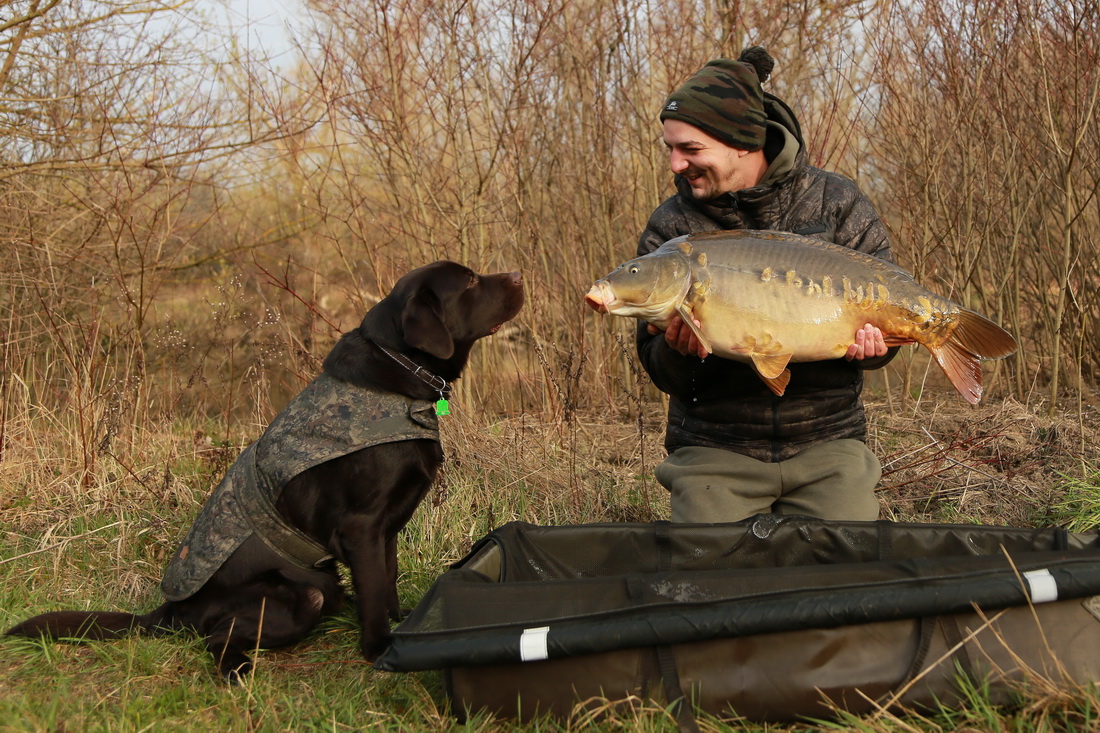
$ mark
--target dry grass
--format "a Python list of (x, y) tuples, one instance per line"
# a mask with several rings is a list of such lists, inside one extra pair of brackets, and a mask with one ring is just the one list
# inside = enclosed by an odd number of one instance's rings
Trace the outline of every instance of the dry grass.
[(904, 521), (944, 520), (1019, 526), (1041, 525), (1052, 522), (1066, 475), (1076, 475), (1096, 457), (1096, 447), (1100, 434), (1094, 420), (1062, 415), (1051, 419), (1043, 405), (1032, 408), (1011, 399), (992, 401), (975, 409), (952, 398), (923, 406), (915, 413), (904, 409), (892, 414), (884, 405), (869, 405), (874, 436), (885, 469), (879, 492), (888, 518)]

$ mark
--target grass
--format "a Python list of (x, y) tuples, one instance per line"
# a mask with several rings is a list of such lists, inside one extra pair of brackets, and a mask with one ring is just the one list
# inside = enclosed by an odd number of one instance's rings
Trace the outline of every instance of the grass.
[[(670, 713), (652, 703), (608, 709), (602, 717), (580, 708), (566, 721), (544, 718), (521, 724), (477, 712), (461, 726), (447, 705), (441, 673), (391, 674), (374, 670), (357, 655), (356, 623), (349, 609), (291, 649), (260, 652), (253, 677), (237, 688), (221, 684), (199, 639), (186, 633), (157, 638), (133, 636), (114, 642), (69, 644), (19, 639), (0, 639), (0, 731), (345, 730), (677, 730)], [(149, 610), (159, 603), (159, 573), (231, 452), (247, 441), (243, 434), (223, 448), (213, 447), (185, 426), (139, 437), (133, 454), (116, 453), (130, 471), (101, 458), (102, 471), (84, 486), (65, 433), (48, 434), (48, 426), (35, 436), (35, 445), (57, 445), (53, 462), (23, 455), (13, 439), (0, 473), (0, 627), (35, 613), (59, 608)], [(442, 429), (448, 464), (402, 537), (400, 592), (403, 605), (414, 605), (438, 575), (490, 529), (512, 520), (554, 524), (600, 521), (650, 521), (667, 517), (667, 496), (652, 479), (653, 464), (661, 458), (661, 407), (653, 404), (639, 425), (579, 412), (570, 420), (528, 415), (488, 420), (459, 404)], [(1085, 424), (1061, 417), (1058, 431), (1047, 431), (1048, 419), (1025, 406), (1005, 401), (975, 410), (949, 402), (893, 412), (883, 402), (871, 403), (872, 443), (887, 466), (880, 494), (885, 516), (905, 521), (962, 520), (997, 524), (1096, 523), (1096, 437)], [(984, 688), (964, 688), (965, 705), (949, 709), (860, 717), (839, 713), (836, 720), (789, 726), (751, 725), (701, 715), (703, 730), (1084, 730), (1096, 727), (1100, 698), (1092, 687), (1056, 685), (1037, 677), (1015, 706), (995, 705)], [(1053, 444), (1034, 436), (1056, 433)]]
[(1070, 531), (1081, 532), (1092, 530), (1100, 526), (1100, 470), (1094, 465), (1084, 465), (1079, 475), (1063, 474), (1060, 488), (1063, 493), (1063, 497), (1056, 506), (1056, 515)]

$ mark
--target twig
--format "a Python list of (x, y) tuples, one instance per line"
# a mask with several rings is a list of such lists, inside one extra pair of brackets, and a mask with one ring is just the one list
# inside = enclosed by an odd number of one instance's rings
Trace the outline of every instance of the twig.
[(290, 283), (289, 269), (290, 265), (290, 259), (287, 260), (282, 279), (278, 278), (257, 261), (254, 256), (253, 261), (258, 270), (268, 279), (269, 284), (285, 291), (302, 304), (314, 315), (322, 320), (337, 334), (341, 333), (341, 329), (337, 326), (318, 310), (315, 304), (302, 298)]

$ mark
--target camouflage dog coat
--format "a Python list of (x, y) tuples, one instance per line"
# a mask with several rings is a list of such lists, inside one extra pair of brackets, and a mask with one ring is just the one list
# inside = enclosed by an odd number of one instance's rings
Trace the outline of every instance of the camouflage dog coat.
[(199, 590), (245, 540), (255, 534), (286, 560), (305, 568), (316, 567), (332, 559), (326, 548), (286, 522), (274, 507), (283, 489), (292, 478), (314, 466), (372, 445), (414, 439), (438, 440), (438, 421), (432, 401), (410, 400), (403, 395), (365, 390), (322, 373), (288, 404), (257, 441), (247, 447), (230, 468), (205, 504), (168, 566), (160, 587), (169, 601), (185, 600)]

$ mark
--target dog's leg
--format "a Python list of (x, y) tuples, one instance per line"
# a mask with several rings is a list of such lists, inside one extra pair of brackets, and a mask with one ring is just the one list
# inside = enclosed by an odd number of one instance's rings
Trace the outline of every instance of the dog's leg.
[(372, 661), (388, 646), (390, 635), (387, 607), (391, 593), (387, 588), (389, 584), (389, 571), (387, 565), (387, 541), (382, 527), (370, 518), (362, 515), (355, 515), (343, 521), (337, 534), (342, 547), (342, 555), (351, 572), (357, 600), (357, 612), (361, 628), (360, 648), (363, 655), (368, 661)]
[(397, 536), (392, 536), (387, 541), (385, 547), (386, 581), (387, 586), (386, 609), (390, 618), (395, 621), (400, 621), (403, 617), (397, 590), (398, 565), (397, 554)]
[(272, 648), (294, 643), (304, 638), (319, 620), (325, 603), (324, 592), (317, 587), (276, 581), (265, 588), (244, 588), (238, 595), (225, 598), (226, 611), (213, 619), (203, 629), (206, 647), (214, 658), (220, 674), (230, 682), (237, 682), (251, 671), (254, 664), (248, 654), (259, 648)]
[(227, 681), (235, 684), (251, 672), (253, 664), (247, 653), (255, 649), (257, 640), (254, 633), (248, 634), (243, 627), (251, 625), (237, 617), (222, 619), (205, 639), (205, 646), (214, 658), (219, 674)]

